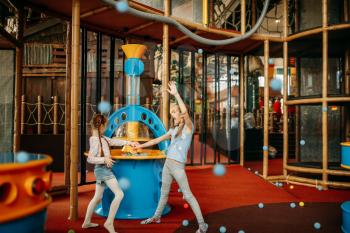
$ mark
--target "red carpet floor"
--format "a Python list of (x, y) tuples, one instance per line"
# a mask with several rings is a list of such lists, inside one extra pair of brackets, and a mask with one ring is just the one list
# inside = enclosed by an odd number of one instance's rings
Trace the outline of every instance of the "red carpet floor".
[[(264, 180), (248, 170), (237, 165), (228, 165), (226, 175), (222, 177), (217, 177), (213, 175), (211, 167), (191, 167), (187, 169), (190, 184), (192, 191), (197, 198), (204, 215), (209, 215), (214, 212), (240, 207), (255, 205), (261, 202), (267, 204), (272, 203), (295, 202), (304, 201), (306, 205), (311, 202), (342, 202), (350, 199), (350, 191), (346, 190), (333, 190), (319, 191), (314, 188), (299, 186), (294, 185), (294, 189), (289, 189), (287, 184), (282, 188), (278, 188)], [(83, 220), (87, 205), (93, 195), (94, 189), (94, 185), (79, 187), (79, 220), (74, 222), (67, 219), (69, 215), (69, 196), (58, 196), (53, 197), (53, 203), (49, 206), (46, 232), (53, 233), (59, 233), (66, 232), (71, 229), (77, 232), (105, 232), (101, 227), (96, 229), (86, 230), (83, 231), (80, 227)], [(183, 208), (184, 203), (181, 193), (177, 193), (178, 186), (174, 183), (173, 184), (169, 199), (169, 203), (172, 207), (172, 211), (166, 216), (162, 218), (162, 224), (142, 226), (138, 221), (131, 220), (115, 221), (116, 230), (120, 233), (134, 233), (138, 232), (147, 233), (168, 233), (176, 231), (181, 225), (183, 219), (193, 220), (194, 216), (191, 210)], [(244, 222), (250, 221), (254, 225), (254, 219), (249, 216), (243, 215), (241, 217)], [(93, 221), (103, 225), (104, 219), (98, 216), (94, 216)], [(215, 229), (210, 228), (210, 232), (219, 232), (217, 228)]]

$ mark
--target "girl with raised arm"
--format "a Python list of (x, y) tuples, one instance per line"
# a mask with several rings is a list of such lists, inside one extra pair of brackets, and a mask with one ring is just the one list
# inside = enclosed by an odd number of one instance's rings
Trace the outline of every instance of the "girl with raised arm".
[(192, 193), (190, 189), (185, 170), (185, 166), (187, 159), (187, 153), (191, 144), (192, 136), (194, 132), (194, 126), (189, 116), (185, 105), (177, 90), (175, 82), (170, 82), (168, 92), (176, 97), (178, 104), (171, 104), (170, 109), (171, 118), (170, 123), (170, 128), (168, 132), (162, 136), (135, 147), (138, 148), (145, 148), (159, 143), (164, 140), (171, 139), (171, 143), (168, 149), (167, 156), (162, 173), (162, 181), (161, 194), (156, 211), (153, 217), (147, 219), (141, 222), (141, 224), (160, 223), (161, 214), (167, 202), (170, 189), (173, 178), (179, 184), (185, 199), (191, 207), (195, 215), (199, 225), (199, 229), (195, 233), (204, 233), (208, 231), (208, 226), (204, 221), (198, 202)]

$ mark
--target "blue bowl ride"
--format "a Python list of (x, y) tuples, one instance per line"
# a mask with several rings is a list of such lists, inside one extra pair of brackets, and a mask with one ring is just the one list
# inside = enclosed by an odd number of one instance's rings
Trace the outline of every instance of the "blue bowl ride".
[(341, 228), (344, 233), (350, 233), (350, 201), (349, 201), (342, 203), (341, 207), (342, 211), (342, 220), (343, 224)]
[[(124, 190), (124, 196), (115, 218), (118, 219), (142, 219), (152, 217), (157, 207), (160, 196), (162, 170), (164, 163), (164, 159), (137, 159), (137, 155), (131, 156), (127, 159), (120, 160), (113, 166), (112, 170), (117, 179), (126, 178), (130, 183), (130, 187), (126, 190)], [(145, 124), (152, 132), (155, 138), (167, 133), (163, 124), (156, 114), (146, 108), (136, 105), (131, 105), (126, 107), (122, 108), (115, 112), (110, 116), (108, 125), (105, 134), (106, 136), (111, 137), (116, 129), (127, 122), (139, 122)], [(106, 188), (103, 195), (102, 203), (98, 205), (95, 211), (98, 214), (105, 217), (108, 216), (110, 205), (114, 197), (114, 195), (110, 189)], [(159, 143), (159, 150), (164, 151), (169, 147), (169, 140)], [(163, 215), (170, 212), (170, 206), (167, 205), (163, 212)]]
[(350, 142), (345, 142), (341, 143), (341, 165), (343, 168), (350, 169)]

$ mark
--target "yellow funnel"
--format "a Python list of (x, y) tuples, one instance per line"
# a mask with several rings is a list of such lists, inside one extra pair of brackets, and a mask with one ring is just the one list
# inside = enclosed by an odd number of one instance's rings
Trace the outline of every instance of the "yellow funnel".
[(128, 58), (138, 58), (140, 59), (146, 50), (148, 48), (144, 45), (140, 44), (125, 44), (127, 45), (122, 45), (122, 49)]

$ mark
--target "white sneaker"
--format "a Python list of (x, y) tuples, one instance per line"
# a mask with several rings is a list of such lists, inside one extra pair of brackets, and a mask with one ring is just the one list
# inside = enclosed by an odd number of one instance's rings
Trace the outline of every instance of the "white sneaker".
[(146, 219), (140, 222), (140, 224), (144, 224), (142, 225), (146, 224), (157, 223), (158, 225), (161, 221), (160, 218), (151, 217), (151, 218)]
[(203, 223), (202, 225), (201, 223), (197, 231), (195, 232), (198, 233), (206, 233), (208, 230), (208, 224), (207, 223)]

